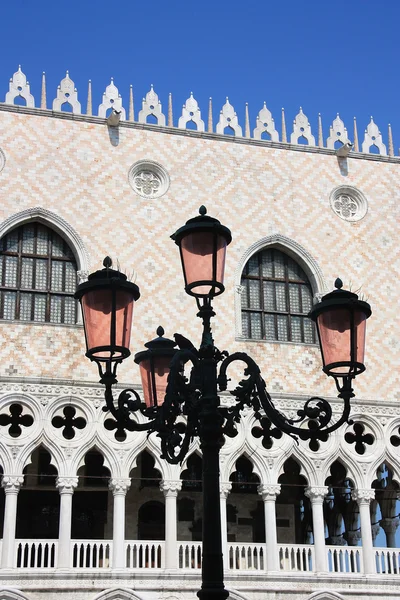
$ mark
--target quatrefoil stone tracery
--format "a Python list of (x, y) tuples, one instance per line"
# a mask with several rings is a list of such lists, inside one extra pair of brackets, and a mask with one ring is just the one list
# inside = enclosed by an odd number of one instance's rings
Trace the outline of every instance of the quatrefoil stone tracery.
[(334, 203), (334, 208), (336, 213), (344, 219), (353, 218), (357, 215), (357, 204), (349, 195), (342, 194)]
[(156, 174), (150, 171), (142, 171), (135, 177), (134, 182), (136, 188), (138, 192), (146, 196), (153, 196), (157, 192), (159, 188), (161, 183), (159, 179)]

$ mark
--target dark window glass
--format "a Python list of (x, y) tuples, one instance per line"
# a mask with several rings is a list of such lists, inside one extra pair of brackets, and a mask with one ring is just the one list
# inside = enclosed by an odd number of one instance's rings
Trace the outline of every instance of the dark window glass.
[(77, 265), (71, 250), (63, 239), (54, 231), (39, 223), (30, 223), (13, 230), (0, 240), (0, 319), (72, 324), (76, 324), (77, 304), (73, 297), (76, 287), (76, 279)]
[(266, 249), (251, 257), (245, 266), (242, 276), (242, 333), (246, 338), (301, 343), (316, 343), (315, 330), (312, 322), (307, 316), (312, 306), (312, 289), (307, 277), (303, 270), (291, 257), (276, 249)]

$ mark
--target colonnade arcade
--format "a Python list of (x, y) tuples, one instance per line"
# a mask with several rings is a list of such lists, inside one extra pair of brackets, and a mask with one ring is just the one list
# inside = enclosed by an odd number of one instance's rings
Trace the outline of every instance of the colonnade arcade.
[[(113, 568), (126, 567), (125, 540), (165, 540), (166, 569), (176, 567), (178, 541), (201, 541), (202, 514), (201, 503), (201, 454), (194, 450), (182, 466), (165, 476), (163, 466), (151, 448), (144, 448), (137, 454), (127, 477), (114, 473), (101, 451), (93, 446), (86, 451), (76, 472), (66, 476), (60, 476), (53, 457), (42, 443), (34, 449), (21, 472), (13, 475), (3, 474), (0, 501), (0, 524), (3, 536), (2, 568), (13, 567), (17, 551), (19, 563), (25, 566), (22, 545), (18, 550), (18, 540), (37, 539), (59, 540), (57, 567), (67, 567), (69, 563), (71, 540), (113, 540)], [(254, 455), (243, 452), (230, 457), (230, 471), (221, 484), (222, 534), (225, 551), (227, 542), (265, 543), (268, 571), (278, 570), (278, 544), (286, 543), (315, 545), (316, 571), (327, 571), (326, 552), (320, 551), (326, 544), (333, 545), (363, 546), (364, 572), (374, 572), (372, 546), (396, 548), (396, 534), (399, 524), (399, 487), (390, 464), (384, 460), (379, 464), (369, 488), (359, 488), (351, 468), (339, 456), (331, 463), (321, 485), (311, 485), (299, 457), (293, 453), (284, 460), (276, 481), (266, 483), (258, 469)], [(222, 455), (222, 473), (227, 457)]]

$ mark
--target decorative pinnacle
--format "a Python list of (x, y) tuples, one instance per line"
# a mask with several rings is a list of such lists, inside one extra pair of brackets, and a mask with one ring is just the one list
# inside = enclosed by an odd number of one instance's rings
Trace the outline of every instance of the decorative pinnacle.
[(112, 266), (112, 259), (108, 256), (106, 256), (103, 261), (103, 266), (108, 269), (109, 268)]
[(206, 207), (203, 204), (199, 209), (199, 214), (202, 216), (206, 215), (207, 211)]
[(157, 335), (160, 337), (162, 337), (163, 336), (165, 332), (163, 327), (161, 326), (159, 326), (156, 331)]
[(334, 285), (337, 289), (341, 289), (343, 287), (343, 283), (341, 279), (339, 278), (337, 278), (334, 283)]

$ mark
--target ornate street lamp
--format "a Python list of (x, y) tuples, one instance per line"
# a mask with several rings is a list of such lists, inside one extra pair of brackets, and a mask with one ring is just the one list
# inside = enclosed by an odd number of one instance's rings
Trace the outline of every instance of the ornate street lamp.
[[(105, 391), (106, 408), (113, 416), (105, 421), (106, 429), (115, 430), (116, 440), (126, 439), (126, 430), (156, 432), (161, 441), (162, 458), (173, 464), (182, 462), (194, 437), (199, 437), (203, 458), (203, 535), (202, 586), (197, 595), (202, 600), (225, 600), (228, 595), (223, 579), (219, 477), (219, 454), (225, 438), (237, 436), (237, 424), (245, 407), (251, 407), (260, 425), (253, 428), (252, 435), (263, 438), (264, 447), (270, 447), (272, 437), (280, 437), (284, 432), (297, 439), (308, 440), (313, 451), (345, 422), (349, 422), (350, 401), (353, 396), (352, 380), (364, 370), (365, 323), (371, 314), (370, 304), (358, 299), (356, 294), (343, 290), (341, 280), (336, 281), (336, 290), (324, 296), (308, 315), (316, 322), (321, 348), (324, 372), (334, 378), (343, 406), (341, 415), (335, 422), (331, 405), (323, 398), (313, 397), (307, 400), (295, 419), (288, 418), (275, 408), (255, 360), (240, 351), (230, 355), (214, 346), (210, 322), (215, 314), (211, 305), (212, 299), (224, 291), (223, 283), (226, 248), (231, 240), (231, 232), (217, 220), (206, 215), (206, 208), (200, 207), (200, 216), (193, 218), (171, 236), (180, 249), (186, 293), (195, 297), (203, 325), (202, 341), (199, 349), (180, 334), (174, 334), (175, 341), (164, 338), (164, 330), (160, 327), (157, 331), (158, 337), (144, 345), (147, 349), (136, 354), (135, 361), (140, 367), (143, 389), (144, 403), (135, 390), (123, 390), (115, 401), (111, 388), (116, 382), (116, 366), (129, 355), (129, 338), (133, 302), (139, 298), (139, 287), (126, 281), (126, 277), (111, 269), (110, 259), (105, 260), (104, 269), (90, 276), (89, 281), (80, 285), (76, 294), (82, 304), (88, 357), (97, 363)], [(245, 364), (244, 378), (230, 394), (236, 399), (232, 406), (222, 407), (217, 393), (227, 390), (229, 365), (237, 361)], [(192, 366), (189, 381), (183, 373), (187, 362)], [(139, 411), (148, 419), (140, 424), (134, 415)]]

